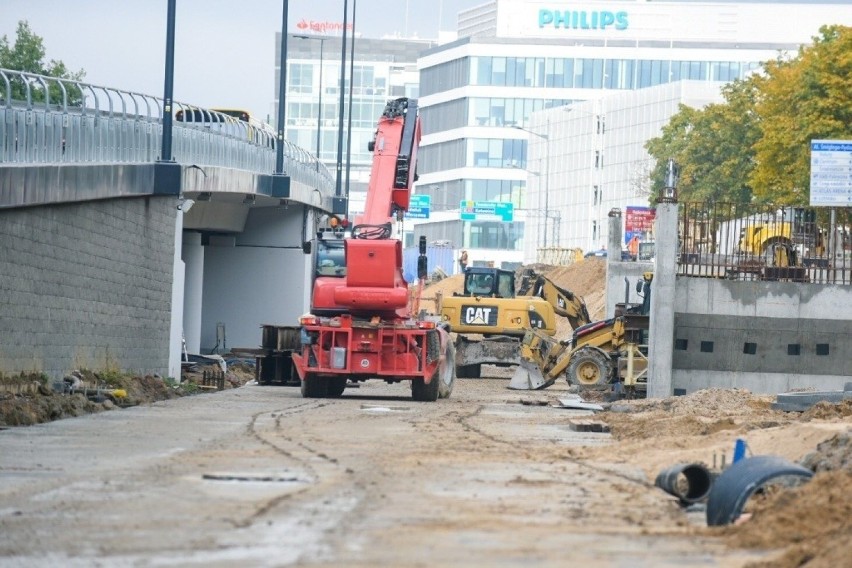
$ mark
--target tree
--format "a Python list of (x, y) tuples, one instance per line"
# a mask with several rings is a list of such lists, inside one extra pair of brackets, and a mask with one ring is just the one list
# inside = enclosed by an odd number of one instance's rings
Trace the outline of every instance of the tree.
[[(53, 77), (68, 80), (64, 83), (68, 105), (79, 105), (82, 101), (82, 91), (72, 82), (82, 80), (85, 75), (84, 71), (71, 72), (62, 61), (52, 60), (44, 63), (45, 51), (43, 39), (33, 33), (27, 21), (20, 21), (17, 27), (15, 43), (11, 45), (6, 34), (0, 38), (0, 68)], [(29, 80), (26, 84), (21, 76), (12, 76), (10, 78), (13, 100), (27, 100), (27, 84), (28, 82), (33, 102), (44, 102), (45, 98), (44, 86), (40, 82)], [(62, 89), (56, 81), (47, 82), (50, 101), (54, 104), (61, 103), (63, 96)]]
[(762, 136), (754, 143), (755, 165), (750, 180), (759, 199), (790, 205), (805, 205), (809, 204), (810, 174), (810, 141), (816, 139), (850, 139), (852, 119), (852, 28), (840, 26), (824, 26), (812, 45), (800, 48), (797, 57), (785, 60), (781, 58), (767, 64), (757, 111), (761, 118)]
[(696, 109), (682, 105), (663, 130), (662, 135), (649, 141), (645, 147), (656, 161), (653, 177), (653, 195), (658, 195), (664, 183), (666, 161), (672, 157), (680, 166), (679, 200), (684, 201), (728, 201), (739, 202), (751, 200), (751, 190), (747, 179), (753, 168), (752, 147), (760, 132), (755, 111), (756, 84), (753, 79), (735, 81), (723, 88), (723, 96), (728, 102), (708, 105), (703, 109)]
[(795, 57), (780, 57), (764, 64), (765, 72), (732, 83), (723, 88), (724, 103), (707, 105), (704, 109), (693, 109), (682, 105), (658, 137), (648, 141), (645, 147), (656, 162), (653, 174), (653, 195), (658, 195), (664, 184), (666, 160), (673, 158), (681, 167), (679, 193), (681, 201), (706, 200), (785, 205), (806, 205), (809, 201), (810, 141), (814, 139), (849, 139), (852, 120), (852, 27), (828, 26), (821, 29), (813, 44), (801, 48)]

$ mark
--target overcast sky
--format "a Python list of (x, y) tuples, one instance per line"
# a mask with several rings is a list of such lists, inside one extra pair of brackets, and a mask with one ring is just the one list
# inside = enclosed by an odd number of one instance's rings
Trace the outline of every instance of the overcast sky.
[[(167, 0), (0, 0), (0, 34), (14, 43), (17, 23), (27, 19), (34, 33), (43, 38), (47, 59), (62, 60), (70, 70), (85, 70), (87, 82), (163, 97)], [(284, 0), (177, 0), (174, 100), (203, 106), (247, 108), (263, 118), (276, 112), (272, 107), (274, 88), (275, 35), (281, 28)], [(488, 0), (357, 0), (356, 24), (358, 33), (372, 38), (406, 33), (422, 38), (435, 38), (441, 21), (443, 30), (456, 30), (457, 11), (482, 4)], [(343, 0), (289, 0), (288, 28), (295, 33), (299, 21), (343, 22)]]

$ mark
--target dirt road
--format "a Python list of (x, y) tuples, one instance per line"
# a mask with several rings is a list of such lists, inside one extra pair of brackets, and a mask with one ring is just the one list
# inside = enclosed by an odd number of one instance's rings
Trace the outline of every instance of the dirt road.
[(567, 420), (587, 413), (528, 403), (553, 401), (567, 393), (560, 383), (543, 392), (507, 391), (508, 379), (459, 380), (452, 398), (434, 403), (412, 403), (406, 386), (369, 382), (335, 400), (303, 400), (297, 389), (253, 386), (34, 426), (0, 431), (0, 566), (432, 566), (741, 566), (767, 554), (727, 548), (720, 538), (696, 530), (701, 521), (687, 516), (674, 500), (650, 484), (647, 472), (616, 451), (610, 434), (573, 432)]

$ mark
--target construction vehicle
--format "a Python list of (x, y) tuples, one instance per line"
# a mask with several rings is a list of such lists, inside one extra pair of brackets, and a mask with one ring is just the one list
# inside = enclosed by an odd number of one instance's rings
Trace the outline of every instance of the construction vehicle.
[[(409, 289), (402, 272), (402, 245), (393, 236), (393, 218), (401, 222), (410, 200), (411, 188), (416, 178), (416, 156), (421, 134), (417, 103), (415, 99), (399, 98), (388, 102), (378, 123), (374, 138), (368, 145), (373, 157), (364, 214), (356, 217), (351, 230), (346, 220), (331, 216), (329, 228), (318, 231), (314, 251), (315, 264), (310, 313), (300, 318), (300, 346), (292, 355), (292, 361), (301, 383), (303, 397), (340, 397), (348, 384), (379, 378), (389, 383), (410, 382), (412, 398), (418, 401), (429, 401), (449, 397), (455, 380), (454, 347), (446, 326), (436, 321), (412, 317), (416, 310), (409, 306)], [(427, 275), (425, 238), (421, 238), (418, 274), (421, 284)]]
[(496, 268), (473, 267), (466, 269), (462, 292), (443, 298), (440, 303), (441, 318), (455, 335), (456, 376), (464, 378), (480, 378), (482, 364), (505, 366), (520, 364), (520, 342), (527, 331), (534, 329), (550, 337), (556, 333), (556, 315), (567, 318), (574, 328), (589, 322), (589, 315), (583, 299), (559, 286), (543, 275), (530, 270), (523, 271), (517, 290), (515, 272)]
[(546, 388), (564, 375), (569, 384), (585, 389), (602, 389), (611, 386), (633, 395), (646, 384), (647, 364), (645, 347), (649, 325), (652, 273), (647, 271), (637, 285), (637, 291), (644, 300), (637, 304), (622, 303), (617, 306), (615, 316), (609, 319), (591, 323), (575, 328), (571, 340), (559, 341), (535, 329), (526, 333), (521, 346), (521, 362), (510, 382), (509, 388), (520, 390), (533, 390)]

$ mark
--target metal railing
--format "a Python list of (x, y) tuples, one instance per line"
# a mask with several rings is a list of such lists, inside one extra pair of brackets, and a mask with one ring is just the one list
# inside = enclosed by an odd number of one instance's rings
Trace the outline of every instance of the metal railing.
[(725, 203), (681, 203), (678, 231), (680, 255), (678, 272), (683, 275), (741, 280), (770, 280), (821, 283), (852, 284), (852, 208), (814, 208), (765, 206), (760, 208), (745, 204)]
[[(0, 69), (0, 165), (150, 163), (158, 160), (162, 143), (163, 100), (153, 96), (75, 81), (4, 69)], [(275, 167), (276, 132), (267, 124), (242, 121), (230, 116), (175, 101), (174, 114), (200, 114), (211, 119), (202, 122), (174, 121), (172, 147), (175, 159), (178, 163), (232, 168), (271, 175)], [(329, 194), (334, 191), (334, 177), (310, 152), (284, 140), (284, 172), (294, 180)]]

